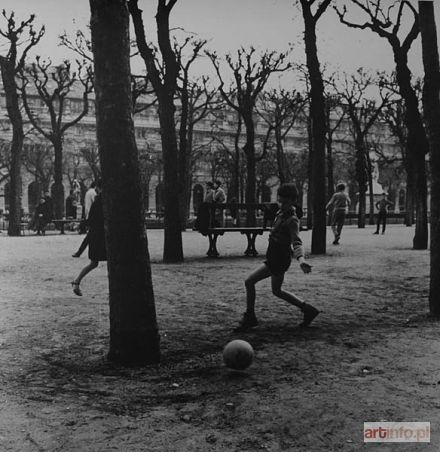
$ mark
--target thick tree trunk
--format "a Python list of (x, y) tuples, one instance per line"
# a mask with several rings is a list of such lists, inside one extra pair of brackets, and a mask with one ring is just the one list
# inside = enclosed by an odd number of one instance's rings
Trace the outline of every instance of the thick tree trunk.
[(90, 0), (91, 12), (91, 26), (95, 71), (97, 134), (102, 171), (104, 208), (108, 262), (110, 314), (110, 343), (109, 360), (128, 365), (139, 365), (158, 362), (160, 358), (159, 338), (156, 316), (150, 263), (142, 202), (138, 157), (134, 131), (130, 77), (130, 61), (129, 16), (125, 1)]
[(307, 229), (312, 231), (313, 225), (313, 201), (312, 197), (313, 175), (313, 157), (313, 143), (312, 128), (311, 123), (312, 121), (310, 115), (307, 118), (308, 144), (308, 154), (307, 173), (308, 177), (307, 206)]
[(55, 219), (59, 219), (63, 217), (64, 209), (64, 197), (63, 174), (63, 156), (62, 137), (57, 137), (59, 138), (53, 140), (54, 152), (54, 184), (53, 188), (54, 210)]
[[(331, 135), (327, 132), (326, 146), (327, 176), (327, 198), (330, 199), (334, 193), (334, 187), (335, 189), (334, 180), (333, 164), (332, 145), (332, 139)], [(331, 225), (332, 207), (329, 212), (328, 219), (328, 225)]]
[(179, 161), (178, 171), (179, 175), (178, 183), (180, 187), (179, 194), (180, 217), (181, 225), (181, 229), (185, 231), (188, 217), (188, 158), (189, 157), (187, 136), (188, 128), (188, 111), (189, 107), (188, 92), (188, 87), (186, 78), (185, 77), (181, 92), (181, 109), (179, 135), (179, 153), (178, 157)]
[(12, 132), (11, 155), (10, 180), (9, 213), (8, 236), (18, 236), (22, 233), (20, 228), (22, 209), (22, 179), (21, 175), (22, 155), (24, 137), (23, 128), (23, 124), (15, 80), (15, 61), (11, 62), (7, 59), (1, 56), (0, 63), (3, 83), (6, 99), (6, 105), (9, 119), (12, 125), (13, 133)]
[(310, 94), (311, 98), (310, 105), (311, 125), (313, 141), (312, 164), (312, 171), (313, 171), (311, 192), (312, 196), (313, 212), (313, 222), (311, 252), (313, 254), (326, 254), (326, 212), (325, 208), (326, 202), (325, 159), (325, 141), (326, 131), (325, 108), (324, 89), (320, 66), (317, 54), (316, 39), (316, 22), (312, 19), (311, 15), (306, 12), (306, 8), (303, 5), (303, 12), (305, 27), (305, 32), (304, 36), (307, 64), (310, 80)]
[(173, 262), (181, 262), (184, 260), (182, 238), (182, 230), (179, 203), (179, 194), (182, 190), (178, 183), (179, 179), (178, 162), (178, 152), (174, 114), (175, 107), (173, 101), (173, 97), (163, 92), (159, 98), (159, 117), (161, 129), (161, 138), (163, 153), (163, 173), (165, 209), (164, 210), (164, 241), (163, 260), (168, 263)]
[(416, 213), (416, 220), (415, 235), (413, 241), (413, 249), (427, 249), (428, 241), (427, 202), (427, 188), (425, 162), (425, 157), (429, 150), (428, 142), (419, 110), (417, 97), (411, 84), (411, 74), (408, 67), (406, 54), (395, 49), (394, 54), (396, 65), (396, 77), (399, 87), (400, 93), (405, 102), (405, 121), (407, 128), (407, 140), (408, 158), (410, 165), (414, 172), (414, 197)]
[(358, 139), (355, 144), (356, 148), (356, 176), (358, 184), (359, 194), (359, 199), (358, 206), (359, 204), (358, 219), (358, 228), (365, 228), (366, 197), (367, 179), (366, 168), (365, 147), (364, 149), (363, 139)]
[(414, 191), (415, 193), (414, 184), (414, 170), (410, 165), (406, 157), (405, 163), (407, 178), (406, 194), (405, 205), (405, 226), (409, 227), (413, 226), (414, 222), (414, 208), (415, 204), (414, 199)]
[(434, 317), (440, 318), (440, 125), (438, 120), (440, 116), (440, 69), (436, 26), (434, 18), (434, 9), (433, 2), (419, 1), (419, 15), (422, 40), (422, 49), (425, 75), (424, 82), (423, 102), (428, 134), (430, 153), (431, 185), (430, 263), (429, 310)]
[(368, 178), (369, 198), (369, 225), (374, 225), (374, 196), (373, 187), (372, 170), (372, 166), (370, 158), (368, 153), (367, 151), (365, 155), (366, 157), (366, 161), (368, 165), (367, 178)]
[[(255, 149), (252, 147), (254, 146), (247, 143), (245, 146), (246, 161), (247, 169), (247, 182), (245, 192), (245, 199), (246, 203), (256, 203), (256, 174)], [(251, 227), (256, 225), (256, 213), (255, 209), (249, 208), (246, 214), (246, 226)], [(248, 146), (253, 148), (254, 149), (249, 149)]]
[[(244, 117), (244, 121), (246, 130), (246, 143), (244, 147), (244, 151), (246, 156), (247, 178), (245, 197), (246, 203), (256, 203), (256, 169), (255, 146), (255, 136), (254, 125), (252, 115), (252, 110), (248, 112), (248, 117)], [(246, 226), (256, 226), (256, 213), (255, 209), (248, 209)]]

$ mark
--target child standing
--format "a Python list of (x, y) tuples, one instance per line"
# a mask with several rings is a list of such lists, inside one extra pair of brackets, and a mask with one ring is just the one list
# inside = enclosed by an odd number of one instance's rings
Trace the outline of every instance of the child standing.
[(234, 331), (241, 332), (258, 325), (258, 321), (255, 314), (256, 283), (271, 276), (272, 293), (276, 296), (299, 308), (305, 315), (300, 327), (307, 327), (319, 313), (317, 309), (306, 303), (296, 295), (282, 289), (285, 274), (291, 263), (292, 254), (299, 262), (301, 268), (304, 273), (311, 273), (311, 267), (305, 260), (302, 242), (299, 236), (299, 222), (294, 207), (298, 194), (295, 184), (283, 184), (278, 190), (278, 200), (280, 204), (280, 208), (274, 222), (269, 238), (269, 243), (266, 255), (266, 261), (245, 279), (247, 308), (239, 325)]
[(380, 225), (382, 224), (382, 234), (386, 233), (385, 232), (387, 220), (387, 215), (388, 207), (391, 207), (395, 205), (392, 202), (388, 200), (386, 195), (387, 194), (383, 193), (382, 199), (378, 201), (375, 205), (378, 210), (377, 223), (377, 227), (376, 232), (373, 233), (375, 234), (379, 234)]
[(326, 206), (326, 211), (333, 205), (333, 209), (331, 223), (332, 230), (334, 234), (334, 239), (333, 244), (338, 246), (345, 219), (346, 213), (351, 203), (349, 196), (345, 192), (345, 184), (341, 183), (336, 186), (337, 192), (335, 192)]

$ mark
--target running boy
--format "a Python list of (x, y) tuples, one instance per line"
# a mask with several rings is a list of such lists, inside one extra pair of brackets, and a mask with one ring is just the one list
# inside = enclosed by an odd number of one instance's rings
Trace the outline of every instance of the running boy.
[(255, 314), (256, 283), (271, 276), (272, 293), (276, 296), (299, 308), (303, 312), (304, 318), (301, 327), (307, 327), (319, 313), (317, 309), (307, 304), (299, 297), (282, 289), (285, 274), (291, 263), (292, 254), (299, 262), (301, 268), (304, 273), (311, 273), (311, 267), (305, 260), (302, 242), (299, 236), (299, 221), (293, 206), (297, 199), (298, 193), (294, 184), (283, 184), (278, 190), (278, 200), (281, 206), (275, 219), (269, 238), (269, 243), (266, 255), (266, 261), (245, 279), (247, 309), (240, 324), (234, 331), (241, 332), (258, 325), (258, 321)]
[(345, 184), (341, 183), (336, 186), (337, 192), (335, 192), (326, 206), (326, 211), (333, 205), (333, 209), (331, 223), (332, 230), (334, 234), (334, 239), (333, 244), (338, 246), (345, 219), (346, 213), (351, 203), (349, 196), (345, 192)]

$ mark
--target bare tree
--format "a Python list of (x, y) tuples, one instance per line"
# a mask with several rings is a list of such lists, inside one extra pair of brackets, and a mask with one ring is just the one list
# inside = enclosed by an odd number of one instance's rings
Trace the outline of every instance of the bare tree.
[(430, 274), (429, 305), (430, 313), (438, 319), (440, 315), (440, 196), (440, 127), (439, 123), (440, 111), (440, 69), (436, 26), (434, 18), (434, 2), (430, 1), (418, 1), (421, 36), (422, 40), (422, 51), (425, 77), (424, 81), (423, 102), (425, 118), (427, 126), (430, 154), (431, 184), (431, 217), (430, 230), (431, 234), (430, 243)]
[(277, 166), (277, 174), (280, 183), (292, 182), (294, 178), (294, 173), (293, 169), (289, 164), (290, 162), (285, 149), (285, 141), (287, 136), (294, 126), (297, 121), (302, 117), (302, 113), (307, 100), (300, 92), (294, 90), (288, 91), (281, 89), (273, 89), (262, 94), (260, 104), (257, 108), (258, 113), (263, 119), (267, 126), (266, 143), (273, 134), (275, 145), (275, 159)]
[[(379, 116), (381, 111), (388, 101), (389, 94), (384, 94), (379, 103), (366, 97), (367, 90), (375, 84), (375, 78), (371, 75), (366, 73), (363, 68), (359, 68), (355, 74), (350, 76), (345, 75), (343, 86), (337, 91), (343, 101), (352, 125), (353, 135), (355, 144), (356, 158), (356, 179), (358, 184), (359, 194), (359, 203), (358, 228), (365, 228), (366, 196), (367, 187), (369, 184), (370, 192), (372, 196), (371, 170), (371, 163), (369, 160), (369, 150), (367, 146), (367, 135)], [(370, 202), (370, 214), (373, 208), (372, 202)]]
[[(77, 61), (78, 71), (72, 71), (70, 61), (65, 61), (56, 67), (52, 66), (50, 60), (44, 61), (37, 57), (35, 62), (24, 70), (21, 77), (22, 83), (20, 87), (24, 107), (31, 124), (35, 130), (52, 143), (54, 150), (54, 184), (53, 188), (54, 200), (54, 210), (55, 218), (62, 218), (64, 210), (63, 162), (63, 145), (64, 135), (67, 130), (77, 124), (88, 113), (89, 105), (89, 95), (93, 89), (91, 67)], [(81, 111), (76, 115), (72, 115), (71, 110), (67, 108), (66, 103), (73, 101), (69, 98), (78, 84), (82, 87), (82, 100)], [(40, 111), (33, 108), (30, 103), (31, 93), (34, 89), (47, 109), (49, 116), (49, 125), (44, 124), (41, 118)], [(28, 88), (30, 82), (33, 86), (30, 93)]]
[[(408, 156), (409, 162), (414, 171), (414, 180), (416, 212), (416, 223), (413, 249), (426, 249), (428, 244), (427, 201), (427, 187), (425, 163), (425, 157), (429, 150), (428, 142), (418, 104), (417, 96), (412, 83), (412, 75), (408, 65), (408, 53), (419, 32), (419, 21), (418, 14), (411, 2), (406, 0), (396, 1), (391, 5), (380, 0), (350, 0), (351, 4), (355, 5), (362, 10), (368, 19), (363, 23), (354, 23), (347, 19), (347, 8), (340, 9), (335, 8), (341, 22), (353, 28), (370, 30), (388, 41), (392, 49), (396, 66), (396, 78), (400, 93), (405, 102), (406, 112), (405, 122), (408, 130), (407, 139)], [(412, 26), (407, 34), (400, 39), (403, 12), (409, 10), (413, 18)]]
[[(0, 30), (0, 35), (6, 40), (8, 47), (6, 53), (0, 56), (0, 66), (6, 100), (7, 113), (12, 126), (11, 160), (10, 173), (9, 223), (8, 228), (8, 236), (19, 236), (21, 232), (20, 228), (22, 204), (22, 183), (21, 170), (24, 135), (23, 128), (23, 121), (21, 113), (17, 83), (17, 76), (23, 69), (29, 50), (37, 45), (44, 33), (44, 26), (38, 31), (34, 30), (33, 23), (36, 15), (31, 15), (28, 19), (17, 24), (14, 13), (7, 14), (4, 9), (1, 14), (6, 21), (6, 27)], [(19, 56), (19, 48), (22, 43), (24, 47)]]
[[(405, 118), (405, 106), (401, 96), (397, 99), (394, 99), (387, 104), (381, 113), (381, 120), (385, 122), (398, 143), (403, 164), (405, 168), (406, 178), (405, 218), (405, 222), (406, 226), (412, 226), (414, 221), (414, 172), (408, 157), (407, 144), (407, 130)], [(389, 87), (389, 83), (383, 85)]]
[(304, 36), (307, 69), (309, 73), (310, 87), (310, 137), (312, 150), (310, 159), (311, 183), (309, 190), (311, 194), (313, 213), (313, 224), (311, 250), (312, 254), (326, 254), (326, 208), (325, 157), (325, 140), (326, 132), (324, 86), (317, 52), (316, 31), (317, 23), (328, 7), (332, 0), (324, 0), (318, 3), (314, 13), (313, 11), (315, 0), (300, 0), (305, 27)]
[(54, 171), (54, 163), (53, 152), (50, 145), (47, 143), (30, 142), (24, 144), (23, 164), (28, 172), (33, 175), (39, 187), (41, 192), (45, 192), (49, 190), (50, 186), (50, 182)]
[[(182, 228), (185, 228), (189, 214), (189, 206), (191, 193), (192, 173), (192, 169), (194, 164), (193, 151), (194, 129), (195, 126), (210, 115), (219, 103), (216, 97), (216, 90), (208, 87), (209, 77), (204, 77), (193, 79), (191, 76), (190, 71), (193, 64), (199, 57), (201, 52), (206, 44), (206, 40), (195, 39), (192, 37), (187, 37), (181, 45), (175, 39), (174, 49), (180, 69), (178, 80), (177, 94), (180, 101), (180, 108), (178, 118), (179, 183), (182, 188), (180, 195), (181, 220)], [(184, 53), (188, 44), (190, 48), (189, 56), (185, 57)]]
[[(255, 129), (254, 116), (256, 112), (257, 98), (263, 90), (270, 76), (274, 73), (287, 71), (292, 66), (288, 63), (284, 63), (287, 54), (266, 51), (260, 56), (258, 62), (254, 61), (255, 49), (251, 47), (248, 51), (241, 47), (237, 52), (237, 57), (235, 62), (230, 54), (226, 55), (226, 62), (233, 75), (233, 88), (225, 90), (223, 77), (221, 71), (218, 57), (216, 53), (208, 53), (214, 66), (220, 81), (219, 90), (228, 106), (239, 113), (243, 119), (246, 133), (246, 142), (243, 148), (246, 158), (247, 175), (246, 194), (246, 203), (256, 203), (256, 163), (265, 157), (264, 150), (257, 156), (255, 145)], [(255, 225), (255, 208), (247, 213), (247, 220), (250, 226)]]
[(140, 182), (139, 165), (134, 129), (132, 96), (130, 82), (130, 68), (129, 13), (125, 1), (90, 0), (91, 16), (91, 27), (94, 61), (97, 123), (97, 134), (102, 171), (104, 210), (108, 263), (110, 315), (110, 342), (109, 359), (122, 364), (137, 365), (158, 362), (160, 358), (159, 337), (156, 316), (150, 263)]
[(136, 39), (139, 52), (145, 63), (147, 73), (158, 99), (158, 107), (163, 157), (163, 177), (165, 202), (164, 209), (164, 245), (163, 258), (165, 262), (179, 262), (183, 261), (182, 231), (179, 204), (179, 193), (183, 190), (179, 183), (178, 150), (176, 131), (174, 99), (177, 87), (177, 79), (179, 72), (179, 66), (170, 41), (169, 17), (177, 0), (157, 0), (157, 6), (156, 20), (159, 50), (163, 60), (163, 68), (159, 67), (156, 58), (157, 54), (152, 45), (147, 44), (141, 9), (138, 9), (138, 0), (128, 0), (128, 6), (133, 22), (136, 35)]

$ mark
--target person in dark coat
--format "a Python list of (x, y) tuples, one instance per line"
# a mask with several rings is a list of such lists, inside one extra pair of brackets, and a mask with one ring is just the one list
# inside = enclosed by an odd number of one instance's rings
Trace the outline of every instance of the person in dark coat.
[(72, 283), (73, 292), (78, 296), (82, 296), (82, 292), (80, 288), (80, 284), (83, 278), (91, 271), (97, 267), (100, 261), (106, 261), (107, 259), (104, 228), (104, 218), (101, 191), (101, 182), (97, 180), (95, 189), (97, 193), (97, 195), (91, 206), (87, 222), (89, 227), (88, 234), (88, 254), (90, 261), (80, 272), (77, 278)]
[(65, 203), (66, 217), (76, 219), (77, 213), (77, 202), (73, 189), (71, 189), (69, 195), (66, 199)]
[(34, 226), (36, 230), (37, 235), (45, 235), (45, 228), (48, 222), (47, 213), (47, 208), (45, 198), (42, 197), (39, 204), (37, 205), (34, 216)]

